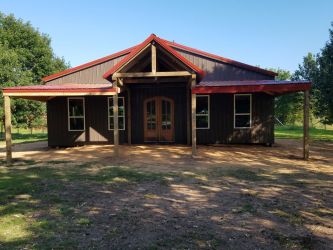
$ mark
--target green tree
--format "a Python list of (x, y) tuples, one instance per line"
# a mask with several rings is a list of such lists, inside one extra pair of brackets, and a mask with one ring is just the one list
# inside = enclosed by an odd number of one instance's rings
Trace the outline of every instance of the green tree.
[[(294, 73), (292, 79), (295, 80), (304, 80), (311, 81), (312, 83), (312, 87), (310, 93), (311, 96), (310, 101), (310, 111), (312, 115), (316, 117), (321, 119), (322, 117), (322, 113), (318, 111), (318, 106), (321, 102), (320, 98), (317, 80), (318, 76), (319, 69), (318, 64), (318, 55), (316, 56), (311, 53), (308, 53), (303, 59), (302, 65), (301, 63), (298, 68)], [(300, 94), (299, 95), (299, 101), (300, 107), (302, 110), (303, 101), (303, 97), (302, 93)]]
[(316, 86), (318, 90), (317, 96), (318, 100), (317, 105), (317, 110), (319, 115), (321, 119), (324, 124), (333, 124), (333, 21), (331, 25), (332, 26), (329, 30), (329, 40), (321, 51), (320, 55), (318, 58), (319, 69)]
[[(284, 124), (295, 124), (295, 122), (299, 120), (301, 115), (300, 96), (298, 93), (290, 93), (292, 94), (288, 94), (277, 96), (275, 99), (275, 116), (278, 120)], [(270, 69), (278, 73), (276, 80), (291, 80), (293, 76), (291, 72), (287, 70), (279, 69)]]
[[(42, 84), (41, 78), (47, 75), (66, 69), (69, 65), (65, 63), (64, 59), (58, 57), (54, 54), (50, 44), (51, 42), (50, 38), (45, 34), (40, 33), (37, 29), (33, 28), (29, 22), (25, 22), (21, 19), (17, 19), (12, 15), (5, 15), (0, 12), (0, 83), (1, 87), (27, 85)], [(12, 101), (13, 117), (13, 122), (28, 127), (30, 127), (37, 122), (43, 120), (42, 117), (45, 117), (45, 104), (27, 100), (18, 99)], [(4, 118), (3, 109), (0, 109), (0, 115), (3, 124)], [(0, 105), (3, 106), (3, 98), (0, 98)]]

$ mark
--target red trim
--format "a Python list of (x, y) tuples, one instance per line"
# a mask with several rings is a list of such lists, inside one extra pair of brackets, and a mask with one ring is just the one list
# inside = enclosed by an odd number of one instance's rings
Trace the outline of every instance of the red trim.
[(287, 84), (265, 85), (255, 85), (233, 86), (218, 86), (206, 87), (208, 86), (202, 87), (195, 87), (192, 89), (192, 93), (197, 94), (223, 93), (240, 93), (263, 92), (271, 92), (277, 94), (293, 92), (302, 91), (310, 89), (311, 85), (311, 83), (305, 83), (303, 84)]
[(261, 73), (272, 76), (276, 76), (279, 75), (275, 72), (267, 70), (254, 66), (243, 63), (227, 58), (223, 57), (213, 54), (200, 50), (183, 45), (163, 39), (163, 41), (171, 47), (176, 48), (177, 48), (190, 52), (212, 58), (230, 64), (243, 68), (247, 69)]
[(157, 43), (178, 59), (191, 69), (203, 76), (204, 74), (203, 70), (202, 70), (182, 56), (177, 52), (165, 43), (162, 39), (158, 38), (155, 34), (151, 34), (149, 37), (134, 49), (133, 49), (129, 55), (124, 58), (117, 64), (105, 73), (103, 76), (106, 80), (108, 78), (118, 70), (127, 62), (131, 60), (133, 58), (145, 47), (150, 43), (153, 41), (157, 42)]
[(47, 76), (41, 79), (45, 82), (52, 80), (59, 77), (73, 73), (80, 70), (88, 68), (93, 66), (110, 60), (127, 54), (131, 52), (137, 46), (132, 46), (134, 47), (129, 48), (102, 58), (83, 64), (66, 70)]

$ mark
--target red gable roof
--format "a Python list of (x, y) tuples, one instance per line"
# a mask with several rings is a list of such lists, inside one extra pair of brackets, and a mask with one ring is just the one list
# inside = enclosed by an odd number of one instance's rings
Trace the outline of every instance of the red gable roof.
[(202, 76), (204, 75), (204, 74), (203, 70), (189, 61), (169, 46), (163, 40), (159, 38), (154, 34), (152, 34), (143, 42), (135, 48), (124, 58), (117, 64), (104, 74), (103, 76), (106, 80), (108, 78), (114, 73), (118, 70), (126, 63), (136, 56), (140, 51), (153, 41), (157, 43), (171, 54), (174, 56), (187, 66)]
[[(202, 70), (198, 67), (189, 61), (181, 55), (175, 50), (172, 48), (176, 48), (217, 60), (242, 68), (272, 76), (276, 76), (277, 73), (257, 67), (246, 64), (230, 59), (189, 47), (157, 37), (156, 35), (152, 34), (143, 43), (110, 55), (87, 63), (78, 66), (47, 76), (42, 79), (45, 82), (79, 71), (107, 61), (118, 57), (126, 55), (130, 58), (134, 57), (142, 48), (138, 49), (136, 48), (140, 46), (144, 46), (153, 40), (159, 43), (164, 48), (180, 60), (185, 63), (189, 67), (200, 74), (203, 74)], [(124, 60), (122, 64), (126, 63), (125, 58), (119, 62), (119, 67), (121, 67), (120, 63)], [(105, 75), (109, 72), (112, 72), (111, 69), (103, 75)], [(114, 70), (117, 68), (111, 68)], [(133, 55), (130, 57), (128, 56)]]

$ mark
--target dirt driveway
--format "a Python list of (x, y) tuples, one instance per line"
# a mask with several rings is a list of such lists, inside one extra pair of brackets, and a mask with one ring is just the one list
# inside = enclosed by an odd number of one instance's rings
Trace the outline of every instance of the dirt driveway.
[[(14, 240), (2, 240), (3, 247), (17, 246), (31, 246), (32, 242), (42, 247), (49, 246), (50, 240), (44, 234), (48, 230), (54, 241), (50, 247), (63, 248), (170, 249), (222, 249), (333, 249), (333, 142), (315, 142), (311, 144), (311, 156), (308, 162), (301, 160), (301, 142), (293, 140), (279, 140), (274, 147), (254, 146), (199, 146), (199, 156), (193, 160), (190, 156), (190, 148), (183, 146), (121, 146), (121, 156), (115, 160), (112, 156), (112, 146), (88, 146), (66, 149), (47, 149), (44, 142), (17, 145), (14, 149), (14, 157), (22, 159), (9, 169), (3, 172), (2, 177), (12, 178), (20, 173), (36, 176), (34, 180), (39, 188), (39, 193), (22, 193), (30, 196), (34, 203), (32, 211), (29, 215), (32, 221), (25, 229), (32, 235), (19, 243)], [(46, 221), (53, 226), (45, 228), (43, 233), (30, 226), (39, 221)], [(20, 202), (16, 195), (7, 201), (6, 205)]]

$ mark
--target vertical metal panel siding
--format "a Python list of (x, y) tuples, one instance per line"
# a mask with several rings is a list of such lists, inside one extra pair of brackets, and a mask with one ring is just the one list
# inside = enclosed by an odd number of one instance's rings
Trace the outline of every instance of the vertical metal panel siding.
[(211, 95), (210, 125), (211, 124), (210, 129), (201, 129), (197, 130), (197, 139), (199, 144), (232, 143), (274, 143), (274, 122), (273, 118), (274, 108), (274, 97), (261, 93), (257, 93), (252, 95), (252, 115), (253, 125), (251, 129), (234, 129), (233, 126), (234, 119), (233, 94), (215, 94)]
[(100, 64), (72, 73), (55, 79), (47, 82), (46, 84), (63, 84), (68, 83), (89, 84), (99, 84), (110, 83), (110, 82), (103, 78), (103, 74), (111, 68), (123, 58), (125, 57), (123, 56), (116, 58)]
[(206, 72), (206, 74), (203, 80), (270, 80), (275, 77), (266, 75), (246, 69), (241, 68), (206, 57), (185, 51), (180, 49), (176, 49), (180, 54), (193, 63), (198, 66)]
[[(47, 102), (47, 111), (48, 133), (48, 142), (49, 146), (72, 146), (81, 144), (98, 143), (113, 143), (113, 130), (108, 130), (107, 96), (89, 96), (85, 98), (85, 131), (68, 131), (67, 101), (67, 98), (63, 97), (55, 98)], [(127, 129), (119, 131), (120, 137), (120, 143), (124, 143), (127, 142)], [(125, 114), (127, 114), (127, 106), (125, 106), (126, 109)], [(124, 94), (119, 95), (124, 97)]]

